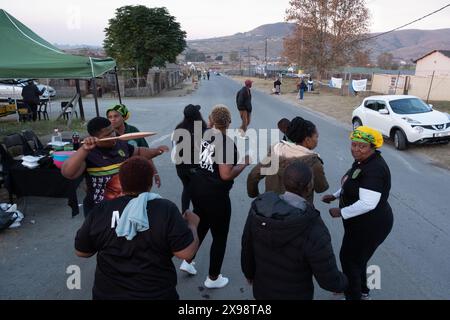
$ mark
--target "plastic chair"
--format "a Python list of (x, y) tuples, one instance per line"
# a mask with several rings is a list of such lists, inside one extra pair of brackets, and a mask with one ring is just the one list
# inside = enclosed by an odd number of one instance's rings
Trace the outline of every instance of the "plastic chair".
[(44, 150), (44, 147), (37, 135), (31, 130), (23, 130), (22, 132), (22, 136), (25, 141), (31, 149), (34, 155), (35, 154), (36, 155)]
[(47, 110), (48, 105), (48, 101), (41, 101), (38, 107), (37, 114), (38, 112), (38, 119), (41, 120), (41, 114), (44, 120), (49, 120), (49, 116)]
[[(66, 110), (63, 115), (63, 119), (68, 120), (69, 118), (69, 114), (75, 113), (76, 118), (78, 118), (78, 115), (76, 110), (74, 110), (74, 108), (72, 104), (66, 109)], [(69, 102), (68, 101), (65, 101), (61, 102), (61, 108), (63, 111), (65, 107), (66, 107)]]

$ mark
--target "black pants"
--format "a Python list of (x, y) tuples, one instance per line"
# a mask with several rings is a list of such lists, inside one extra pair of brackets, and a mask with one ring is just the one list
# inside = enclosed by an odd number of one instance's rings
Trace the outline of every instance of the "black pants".
[(183, 188), (181, 198), (181, 203), (182, 213), (183, 213), (188, 209), (190, 205), (191, 199), (189, 192), (189, 184), (191, 180), (192, 171), (190, 170), (193, 170), (191, 166), (187, 165), (177, 165), (176, 168), (177, 174), (181, 181), (183, 185)]
[(37, 108), (38, 108), (37, 104), (33, 103), (28, 103), (28, 107), (29, 106), (32, 113), (32, 117), (33, 121), (36, 121), (37, 119)]
[(95, 204), (92, 200), (88, 200), (86, 196), (83, 200), (83, 214), (86, 219), (92, 209), (94, 208)]
[(212, 240), (210, 251), (210, 255), (209, 276), (213, 278), (217, 277), (221, 272), (221, 268), (223, 263), (226, 247), (227, 238), (229, 229), (231, 214), (231, 204), (229, 196), (229, 192), (224, 191), (216, 194), (203, 195), (198, 192), (203, 186), (196, 185), (190, 188), (195, 213), (200, 217), (200, 222), (197, 230), (200, 243), (201, 244), (209, 230), (211, 230)]
[[(349, 285), (345, 293), (346, 300), (361, 300), (361, 293), (369, 293), (369, 289), (367, 286), (367, 264), (380, 244), (386, 239), (392, 228), (393, 222), (392, 212), (389, 207), (388, 211), (381, 214), (377, 219), (369, 219), (352, 223), (345, 224), (345, 231), (340, 254), (340, 259), (343, 272), (348, 277)], [(369, 213), (374, 215), (379, 213)]]

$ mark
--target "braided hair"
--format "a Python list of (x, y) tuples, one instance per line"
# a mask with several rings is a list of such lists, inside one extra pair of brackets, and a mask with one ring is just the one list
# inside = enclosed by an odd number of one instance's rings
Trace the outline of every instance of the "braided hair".
[(311, 121), (303, 119), (302, 117), (296, 117), (291, 121), (286, 133), (289, 140), (295, 143), (300, 144), (308, 137), (312, 137), (317, 131), (316, 127)]

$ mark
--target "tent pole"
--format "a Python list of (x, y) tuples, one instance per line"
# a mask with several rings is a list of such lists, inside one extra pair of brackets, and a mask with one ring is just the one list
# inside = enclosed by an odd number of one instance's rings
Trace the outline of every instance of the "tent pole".
[(119, 84), (118, 78), (117, 67), (115, 67), (115, 73), (116, 87), (118, 94), (119, 99), (119, 103), (122, 104), (120, 89)]
[(78, 101), (80, 113), (80, 117), (82, 121), (85, 121), (84, 111), (83, 107), (81, 94), (79, 78), (75, 80), (77, 95), (78, 93), (79, 97)]
[(96, 112), (96, 116), (99, 117), (100, 115), (99, 116), (99, 111), (97, 95), (97, 89), (96, 78), (92, 78), (93, 82), (93, 87), (94, 87), (93, 91), (95, 103)]

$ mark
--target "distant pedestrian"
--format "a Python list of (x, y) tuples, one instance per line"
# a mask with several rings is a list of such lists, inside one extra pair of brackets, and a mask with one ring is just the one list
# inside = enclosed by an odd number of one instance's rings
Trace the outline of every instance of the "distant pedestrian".
[(22, 93), (21, 94), (23, 98), (24, 103), (27, 105), (32, 113), (32, 117), (33, 121), (37, 121), (37, 110), (38, 106), (40, 103), (40, 96), (45, 92), (45, 88), (42, 88), (42, 90), (39, 90), (37, 86), (34, 82), (33, 80), (29, 80), (26, 86), (22, 89)]
[(236, 95), (236, 103), (242, 120), (242, 124), (240, 128), (242, 138), (245, 137), (245, 133), (251, 121), (252, 105), (251, 99), (252, 100), (251, 89), (253, 81), (248, 79), (245, 82), (245, 86), (238, 91)]
[(210, 80), (210, 71), (207, 71), (207, 79)]
[(281, 84), (282, 84), (279, 78), (275, 78), (277, 79), (274, 82), (274, 89), (275, 91), (273, 92), (277, 95), (279, 95), (281, 92)]
[(307, 86), (302, 78), (299, 88), (299, 99), (302, 100), (303, 100), (305, 90), (307, 90)]
[(310, 77), (307, 83), (308, 92), (310, 92), (314, 91), (314, 83), (312, 79), (312, 77)]

